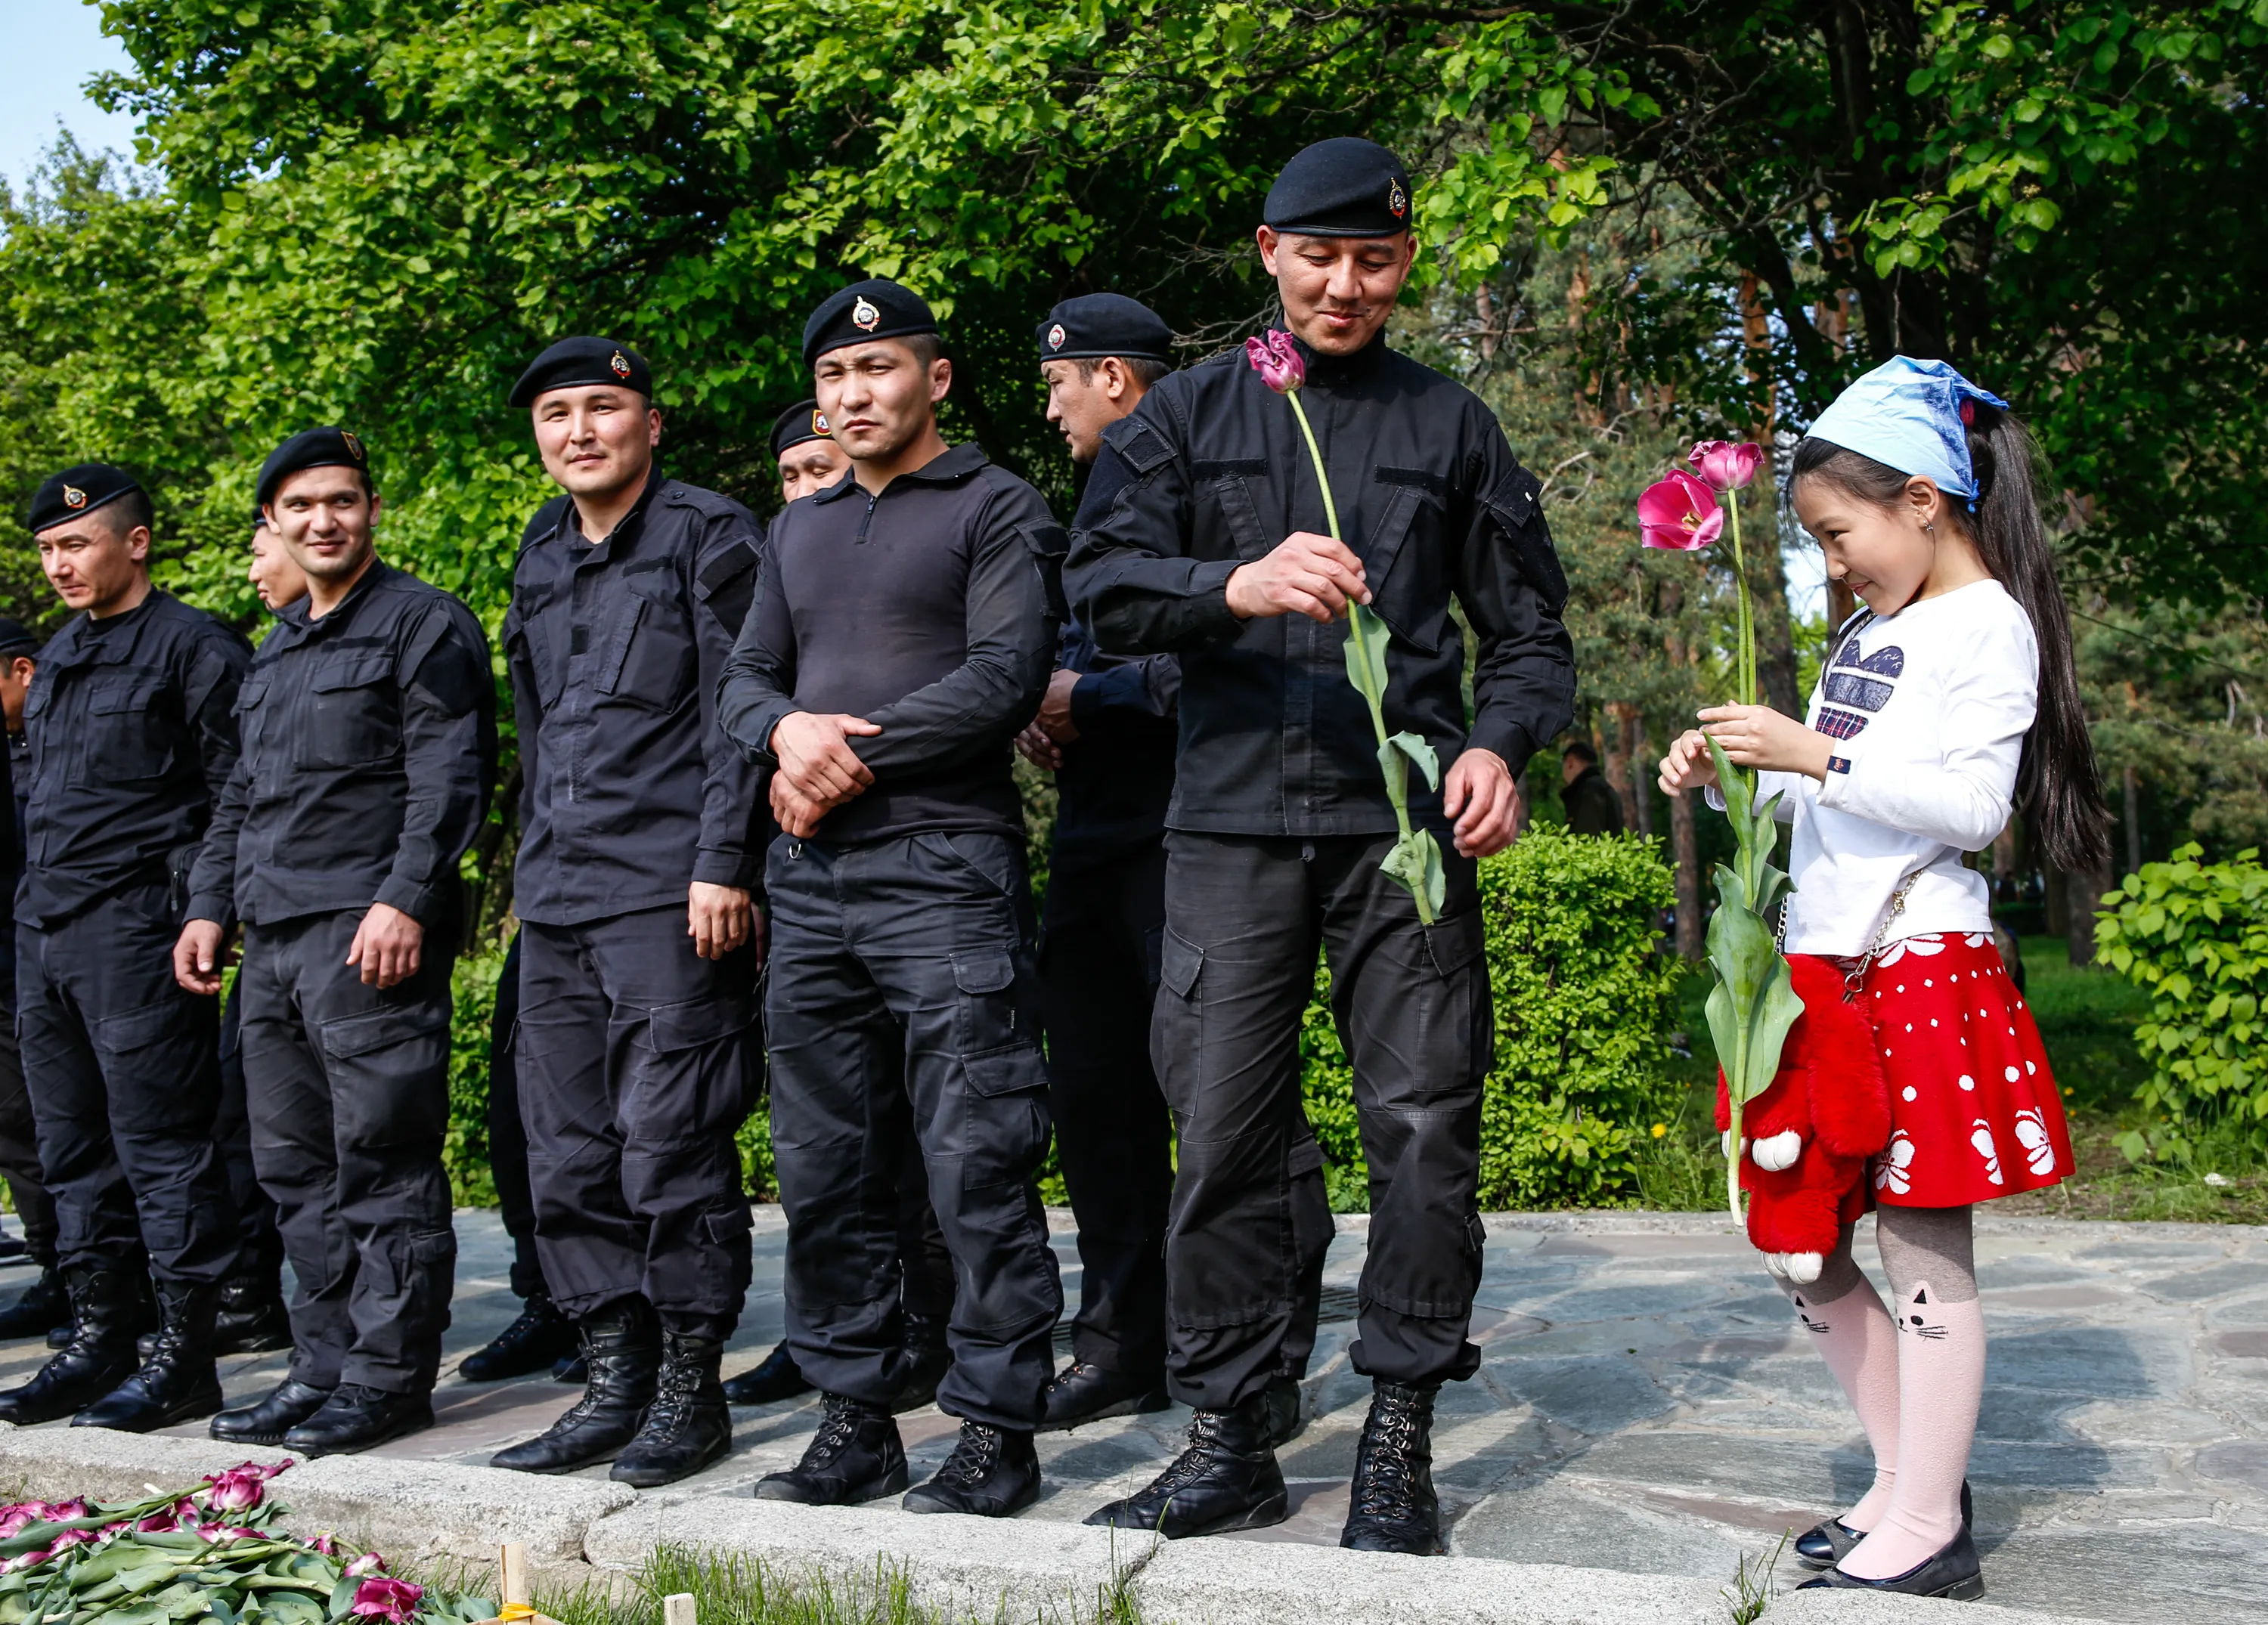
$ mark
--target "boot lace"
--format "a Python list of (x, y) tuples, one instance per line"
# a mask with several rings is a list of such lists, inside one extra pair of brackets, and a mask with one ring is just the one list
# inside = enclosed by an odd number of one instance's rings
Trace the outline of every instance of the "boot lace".
[(1419, 1516), (1416, 1474), (1419, 1427), (1416, 1408), (1405, 1403), (1380, 1403), (1366, 1422), (1353, 1490), (1353, 1511), (1362, 1518), (1386, 1522), (1407, 1522)]
[(828, 1466), (855, 1442), (867, 1408), (856, 1400), (845, 1396), (823, 1393), (821, 1420), (801, 1464), (806, 1470)]
[(965, 1422), (961, 1424), (961, 1434), (933, 1482), (942, 1484), (982, 1484), (1000, 1462), (1000, 1429), (987, 1427), (980, 1422)]
[(665, 1360), (659, 1376), (656, 1393), (646, 1413), (641, 1431), (650, 1439), (672, 1438), (689, 1423), (696, 1413), (696, 1401), (702, 1386), (703, 1373), (699, 1366), (690, 1360)]
[(1147, 1494), (1156, 1496), (1167, 1495), (1188, 1488), (1207, 1476), (1222, 1448), (1219, 1437), (1224, 1419), (1220, 1413), (1201, 1410), (1195, 1413), (1189, 1432), (1189, 1445), (1152, 1483)]

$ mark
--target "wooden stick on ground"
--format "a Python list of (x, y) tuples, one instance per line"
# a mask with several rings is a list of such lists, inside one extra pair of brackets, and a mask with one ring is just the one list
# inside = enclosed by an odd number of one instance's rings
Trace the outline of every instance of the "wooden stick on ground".
[(664, 1613), (663, 1625), (696, 1625), (696, 1599), (689, 1593), (676, 1593), (666, 1596), (663, 1600)]
[(510, 1542), (500, 1546), (497, 1568), (500, 1614), (480, 1625), (558, 1625), (556, 1621), (534, 1611), (530, 1600), (526, 1547), (522, 1542)]

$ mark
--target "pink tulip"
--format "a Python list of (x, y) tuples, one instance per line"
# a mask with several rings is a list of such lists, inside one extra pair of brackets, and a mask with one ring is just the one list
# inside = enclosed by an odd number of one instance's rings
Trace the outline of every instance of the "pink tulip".
[(311, 1549), (323, 1555), (335, 1555), (336, 1552), (336, 1540), (333, 1534), (327, 1532), (316, 1537), (308, 1543)]
[(412, 1618), (423, 1591), (420, 1585), (388, 1577), (379, 1577), (363, 1579), (357, 1589), (350, 1611), (353, 1615), (377, 1618), (403, 1625)]
[(45, 1515), (50, 1521), (61, 1521), (89, 1517), (89, 1508), (83, 1498), (75, 1497), (67, 1501), (51, 1504), (47, 1507)]
[(1644, 492), (1637, 502), (1643, 542), (1646, 547), (1671, 550), (1696, 550), (1712, 544), (1720, 534), (1726, 519), (1710, 488), (1700, 480), (1681, 471), (1675, 471)]
[(207, 1542), (215, 1544), (242, 1540), (265, 1540), (274, 1538), (266, 1532), (251, 1528), (215, 1524), (202, 1526), (195, 1532)]
[(1755, 477), (1764, 457), (1762, 447), (1755, 443), (1733, 444), (1715, 439), (1696, 443), (1689, 455), (1689, 460), (1699, 470), (1701, 477), (1716, 493), (1726, 493), (1746, 487)]
[(29, 1502), (0, 1508), (0, 1540), (13, 1535), (33, 1522), (43, 1520), (46, 1510), (43, 1503)]
[(163, 1511), (144, 1518), (136, 1526), (140, 1531), (149, 1533), (172, 1533), (179, 1531), (180, 1520), (172, 1511)]
[(368, 1551), (355, 1558), (344, 1566), (344, 1574), (350, 1577), (360, 1577), (379, 1573), (385, 1569), (383, 1555), (375, 1551)]
[(273, 1468), (249, 1462), (205, 1480), (211, 1489), (206, 1497), (209, 1506), (217, 1511), (239, 1511), (258, 1506), (264, 1496), (264, 1482), (291, 1464), (288, 1460)]
[(1245, 349), (1248, 363), (1261, 374), (1266, 386), (1277, 393), (1288, 394), (1300, 388), (1305, 381), (1304, 362), (1288, 333), (1270, 328), (1262, 338), (1248, 339)]

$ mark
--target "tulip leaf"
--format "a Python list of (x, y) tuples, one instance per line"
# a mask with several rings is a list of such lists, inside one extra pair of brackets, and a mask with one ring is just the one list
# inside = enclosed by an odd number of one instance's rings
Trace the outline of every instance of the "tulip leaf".
[(1376, 712), (1381, 707), (1388, 683), (1387, 651), (1390, 635), (1383, 621), (1365, 606), (1354, 605), (1351, 607), (1345, 658), (1350, 680)]
[[(1424, 776), (1430, 789), (1439, 790), (1440, 776), (1438, 757), (1433, 748), (1419, 735), (1405, 731), (1391, 736), (1386, 745), (1414, 762)], [(1382, 746), (1381, 758), (1388, 753)]]
[(1760, 917), (1745, 908), (1726, 901), (1712, 916), (1707, 933), (1708, 958), (1719, 980), (1707, 999), (1705, 1012), (1733, 1103), (1741, 1105), (1760, 1094), (1776, 1074), (1786, 1033), (1804, 1007), (1793, 989), (1790, 970)]
[(1446, 878), (1438, 842), (1430, 830), (1420, 828), (1403, 836), (1381, 863), (1381, 871), (1410, 890), (1418, 904), (1422, 923), (1432, 924), (1438, 917), (1445, 901)]

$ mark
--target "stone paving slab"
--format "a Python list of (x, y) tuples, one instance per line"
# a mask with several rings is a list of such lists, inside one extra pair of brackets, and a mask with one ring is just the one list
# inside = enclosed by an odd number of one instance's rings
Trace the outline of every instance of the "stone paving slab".
[[(1475, 1332), (1485, 1355), (1480, 1375), (1441, 1396), (1435, 1468), (1458, 1557), (1618, 1571), (1716, 1594), (1738, 1562), (1856, 1497), (1867, 1478), (1863, 1440), (1835, 1387), (1730, 1221), (1712, 1215), (1595, 1214), (1492, 1216)], [(1987, 1217), (1979, 1225), (1980, 1276), (1993, 1343), (1973, 1474), (1990, 1601), (2041, 1613), (2116, 1621), (2256, 1621), (2268, 1615), (2268, 1230)], [(1200, 1549), (1240, 1564), (1312, 1561), (1267, 1548), (1335, 1547), (1368, 1386), (1345, 1364), (1351, 1322), (1326, 1323), (1306, 1388), (1313, 1421), (1283, 1455), (1294, 1513), (1281, 1527), (1168, 1549), (1145, 1569), (1160, 1588)], [(541, 1378), (476, 1386), (444, 1374), (435, 1430), (348, 1463), (313, 1463), (293, 1475), (313, 1492), (319, 1473), (360, 1473), (376, 1499), (414, 1493), (382, 1464), (430, 1461), (481, 1469), (493, 1450), (540, 1430), (575, 1396)], [(1146, 1482), (1179, 1448), (1189, 1413), (1179, 1408), (1042, 1438), (1048, 1490), (1027, 1521), (1071, 1526), (1102, 1502)], [(795, 1460), (816, 1421), (808, 1400), (739, 1412), (733, 1455), (703, 1475), (593, 1521), (593, 1530), (669, 1504), (738, 1527), (755, 1478)], [(505, 1286), (506, 1246), (493, 1214), (463, 1213), (451, 1362), (495, 1334), (518, 1310)], [(776, 1210), (758, 1210), (756, 1281), (726, 1371), (754, 1365), (779, 1334), (782, 1226)], [(916, 1479), (943, 1461), (955, 1423), (932, 1408), (901, 1419)], [(1343, 1220), (1326, 1276), (1341, 1298), (1357, 1284), (1367, 1223)], [(280, 1355), (230, 1360), (223, 1379), (232, 1400), (258, 1394), (282, 1375)], [(45, 1353), (29, 1342), (0, 1345), (0, 1383), (22, 1380)], [(624, 1494), (596, 1470), (547, 1484), (612, 1498)], [(1079, 1268), (1066, 1216), (1058, 1216), (1057, 1252), (1074, 1299)], [(1807, 1593), (1803, 1609), (1844, 1603)], [(1782, 1585), (1802, 1577), (1784, 1559)]]

